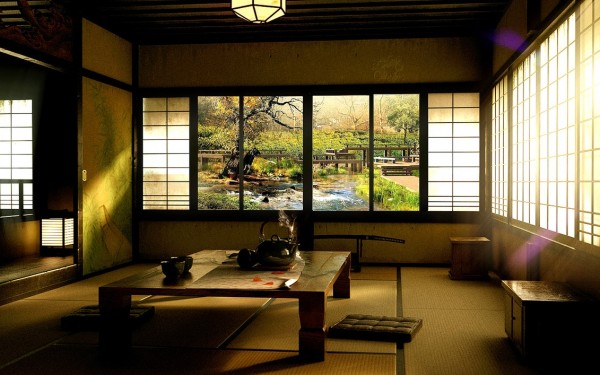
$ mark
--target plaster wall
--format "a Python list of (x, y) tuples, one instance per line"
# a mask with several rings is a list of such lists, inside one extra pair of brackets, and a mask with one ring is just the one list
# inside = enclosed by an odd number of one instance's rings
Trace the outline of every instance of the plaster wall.
[(139, 67), (139, 83), (141, 88), (258, 86), (317, 85), (383, 84), (398, 83), (473, 82), (481, 80), (483, 71), (480, 47), (474, 39), (464, 38), (430, 39), (415, 39), (339, 41), (189, 45), (158, 45), (140, 46)]
[[(450, 263), (450, 236), (473, 236), (482, 234), (478, 225), (467, 224), (381, 223), (314, 223), (314, 234), (361, 234), (376, 235), (404, 239), (405, 244), (377, 241), (364, 241), (361, 262), (378, 263), (405, 263), (446, 264)], [(184, 255), (205, 249), (226, 249), (257, 248), (261, 222), (169, 222), (148, 221), (140, 223), (140, 258), (157, 260), (179, 255)], [(326, 239), (314, 241), (314, 250), (337, 250), (356, 251), (356, 241), (349, 239)], [(284, 235), (275, 223), (269, 223), (265, 228), (265, 234), (275, 234)]]
[(505, 68), (507, 63), (529, 47), (530, 37), (539, 32), (540, 27), (545, 26), (547, 19), (551, 16), (555, 16), (556, 11), (571, 1), (559, 0), (513, 0), (497, 27), (493, 37), (492, 68), (493, 74), (499, 74)]
[(133, 67), (132, 58), (132, 47), (131, 43), (84, 19), (82, 21), (82, 64), (83, 68), (117, 80), (127, 84), (132, 84), (132, 71)]
[(0, 246), (2, 250), (0, 253), (0, 260), (9, 260), (23, 257), (39, 255), (40, 249), (40, 221), (3, 220), (0, 226)]
[(525, 41), (528, 33), (527, 26), (527, 0), (514, 0), (509, 7), (497, 27), (494, 36), (494, 42), (492, 56), (492, 71), (496, 75), (512, 57), (520, 51), (524, 50), (526, 47)]

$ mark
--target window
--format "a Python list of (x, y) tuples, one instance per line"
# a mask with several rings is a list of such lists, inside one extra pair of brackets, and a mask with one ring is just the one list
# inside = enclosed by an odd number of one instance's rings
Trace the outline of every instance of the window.
[(419, 95), (415, 94), (386, 94), (374, 96), (373, 140), (374, 172), (373, 192), (374, 196), (374, 211), (420, 211), (420, 118)]
[(0, 100), (0, 217), (4, 217), (33, 214), (33, 127), (32, 100)]
[(579, 182), (579, 240), (600, 247), (600, 218), (598, 214), (600, 210), (600, 110), (600, 49), (600, 1), (585, 1), (581, 4), (579, 20), (580, 57), (579, 124)]
[[(240, 206), (240, 183), (243, 179), (242, 194), (242, 202), (244, 210), (301, 210), (303, 205), (302, 188), (303, 126), (302, 110), (303, 106), (303, 97), (285, 96), (249, 96), (243, 98), (243, 115), (240, 120), (240, 96), (207, 96), (198, 98), (198, 210), (237, 210)], [(241, 133), (243, 140), (242, 150), (239, 143)]]
[(143, 167), (143, 209), (172, 210), (189, 210), (189, 186), (190, 182), (189, 157), (190, 140), (189, 135), (189, 98), (146, 98), (143, 102), (143, 155), (142, 159)]
[[(540, 46), (539, 77), (540, 82), (539, 95), (539, 227), (574, 238), (575, 200), (575, 152), (576, 145), (575, 124), (576, 118), (575, 95), (575, 17), (571, 16), (552, 33)], [(530, 128), (535, 129), (533, 122)]]
[[(513, 68), (512, 73), (502, 78), (495, 87), (493, 92), (492, 173), (492, 212), (510, 219), (515, 226), (525, 224), (546, 230), (553, 240), (571, 244), (574, 240), (600, 247), (600, 220), (597, 214), (600, 210), (600, 115), (600, 27), (600, 0), (582, 2), (578, 8), (544, 38), (535, 49)], [(510, 87), (511, 133), (510, 154), (512, 158), (510, 176), (501, 168), (505, 153), (502, 149), (506, 136), (501, 128), (503, 120), (500, 102), (507, 83)], [(505, 215), (500, 205), (502, 187), (510, 182), (509, 214)]]
[[(421, 206), (420, 123), (424, 117), (419, 107), (425, 94), (366, 94), (298, 96), (195, 96), (175, 98), (143, 98), (142, 168), (143, 172), (143, 210), (232, 211), (307, 210), (318, 212), (384, 211), (389, 212), (419, 211)], [(449, 165), (430, 165), (430, 173), (441, 180), (430, 181), (429, 187), (442, 192), (442, 184), (449, 183), (452, 189), (431, 199), (430, 211), (479, 211), (480, 166), (479, 127), (479, 94), (450, 93), (430, 95), (429, 134), (436, 161), (450, 157)], [(448, 149), (435, 148), (447, 142), (451, 145)], [(439, 117), (439, 110), (451, 117)]]
[(429, 187), (428, 206), (430, 211), (479, 211), (479, 94), (446, 93), (446, 94), (429, 94), (428, 122), (428, 153)]
[[(249, 183), (244, 196), (251, 199), (244, 199), (244, 209), (251, 210), (301, 210), (303, 206), (302, 185), (303, 137), (303, 119), (302, 115), (303, 97), (285, 96), (246, 96), (244, 100), (243, 107), (242, 130), (244, 142), (244, 153), (242, 169), (245, 178)], [(256, 175), (257, 181), (252, 180)]]
[(536, 224), (536, 210), (537, 198), (536, 181), (537, 147), (536, 110), (536, 54), (532, 53), (513, 73), (512, 78), (512, 139), (511, 143), (512, 149), (512, 218), (534, 225)]
[(313, 133), (312, 142), (313, 150), (312, 154), (313, 166), (313, 195), (312, 208), (316, 211), (368, 211), (370, 193), (368, 171), (365, 167), (369, 148), (369, 95), (348, 95), (346, 96), (316, 96), (313, 100)]
[(508, 79), (506, 76), (493, 88), (492, 107), (492, 148), (491, 195), (491, 207), (492, 213), (505, 217), (508, 215), (508, 183), (509, 179), (508, 174), (509, 171), (508, 167), (509, 163), (508, 154), (509, 147), (508, 140), (509, 133), (508, 128)]

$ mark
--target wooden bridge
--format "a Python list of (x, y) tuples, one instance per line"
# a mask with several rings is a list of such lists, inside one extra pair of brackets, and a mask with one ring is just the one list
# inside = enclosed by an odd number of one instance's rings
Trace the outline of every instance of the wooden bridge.
[[(220, 161), (224, 166), (231, 156), (231, 150), (226, 150), (218, 149), (216, 150), (199, 150), (198, 155), (198, 160), (200, 168), (201, 168), (207, 163), (212, 160)], [(267, 159), (272, 158), (276, 158), (278, 162), (285, 157), (291, 157), (291, 155), (284, 153), (285, 149), (274, 149), (272, 150), (268, 150), (260, 151), (260, 157)]]
[(401, 176), (411, 176), (413, 171), (419, 170), (419, 165), (403, 165), (396, 164), (392, 165), (381, 165), (381, 174), (384, 176), (398, 175)]
[[(366, 159), (368, 148), (361, 146), (353, 146), (349, 145), (344, 149), (340, 150), (330, 149), (326, 149), (325, 153), (313, 155), (313, 165), (319, 165), (322, 167), (329, 165), (334, 165), (337, 170), (340, 164), (350, 168), (351, 172), (361, 172), (364, 166), (368, 164)], [(412, 171), (419, 169), (418, 165), (403, 165), (395, 164), (397, 158), (386, 156), (382, 157), (374, 157), (375, 162), (389, 162), (395, 165), (381, 165), (382, 175), (412, 175)], [(198, 157), (199, 164), (201, 168), (210, 160), (216, 160), (225, 164), (231, 155), (231, 151), (227, 150), (199, 150)], [(283, 158), (292, 158), (293, 156), (284, 152), (284, 149), (274, 149), (261, 151), (260, 157), (267, 159), (276, 158), (278, 163)], [(375, 147), (374, 150), (385, 150), (385, 156), (391, 150), (397, 150), (401, 149), (406, 151), (406, 156), (399, 159), (413, 162), (418, 161), (419, 155), (408, 154), (409, 146), (391, 146), (389, 147)], [(350, 150), (360, 151), (364, 154), (362, 159), (357, 158), (356, 152), (350, 152)], [(302, 159), (293, 159), (298, 163), (302, 164)]]

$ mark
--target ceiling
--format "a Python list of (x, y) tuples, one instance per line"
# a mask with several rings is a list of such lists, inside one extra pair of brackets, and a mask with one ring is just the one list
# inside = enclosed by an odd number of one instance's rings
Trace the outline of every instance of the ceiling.
[(43, 13), (50, 2), (60, 6), (75, 7), (87, 19), (135, 43), (148, 44), (215, 43), (292, 41), (341, 40), (461, 36), (486, 36), (497, 24), (512, 0), (287, 0), (287, 14), (267, 24), (253, 24), (235, 16), (230, 7), (230, 1), (201, 0), (61, 0), (21, 1), (0, 1), (0, 26), (19, 22), (18, 17), (7, 18), (9, 14), (7, 8), (11, 6), (14, 14), (15, 3), (25, 3)]

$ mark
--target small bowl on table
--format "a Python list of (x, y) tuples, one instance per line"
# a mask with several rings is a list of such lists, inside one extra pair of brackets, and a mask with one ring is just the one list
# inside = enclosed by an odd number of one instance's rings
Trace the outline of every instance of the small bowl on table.
[(178, 256), (176, 257), (171, 257), (171, 260), (174, 260), (178, 262), (183, 261), (184, 263), (184, 268), (182, 274), (188, 273), (191, 268), (192, 268), (193, 262), (193, 257), (191, 256)]
[(178, 277), (184, 273), (185, 265), (185, 260), (178, 260), (173, 258), (169, 260), (165, 260), (161, 261), (161, 265), (162, 271), (165, 276), (170, 279), (174, 279)]

